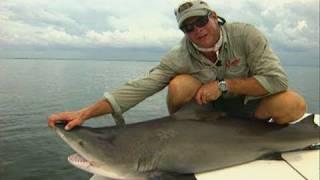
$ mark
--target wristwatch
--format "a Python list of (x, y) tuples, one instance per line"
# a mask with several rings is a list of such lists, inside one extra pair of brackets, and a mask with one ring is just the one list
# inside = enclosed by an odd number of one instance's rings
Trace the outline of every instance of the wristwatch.
[(218, 86), (219, 90), (223, 93), (221, 94), (226, 94), (228, 91), (228, 89), (226, 81), (222, 80), (220, 80), (218, 84)]

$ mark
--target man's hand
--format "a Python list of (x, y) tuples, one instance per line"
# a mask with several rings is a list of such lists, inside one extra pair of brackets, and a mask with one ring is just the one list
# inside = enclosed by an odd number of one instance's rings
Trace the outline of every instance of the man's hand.
[(213, 101), (219, 98), (222, 94), (218, 87), (218, 81), (210, 81), (206, 84), (201, 86), (197, 92), (195, 98), (198, 104), (203, 105), (201, 104), (206, 104), (211, 101)]
[(78, 111), (67, 112), (63, 112), (55, 114), (52, 114), (48, 119), (48, 126), (50, 127), (54, 127), (55, 123), (58, 121), (64, 121), (68, 123), (65, 127), (66, 130), (72, 129), (74, 127), (78, 125), (80, 125), (86, 120), (95, 117), (103, 115), (108, 113), (112, 113), (113, 111), (112, 107), (106, 99), (102, 99), (94, 104), (82, 109)]
[(86, 120), (81, 117), (81, 112), (79, 111), (76, 111), (72, 112), (63, 112), (55, 114), (52, 114), (48, 119), (48, 126), (50, 127), (54, 127), (56, 122), (59, 121), (63, 121), (67, 122), (67, 125), (65, 127), (66, 130), (69, 130), (78, 125), (80, 125)]

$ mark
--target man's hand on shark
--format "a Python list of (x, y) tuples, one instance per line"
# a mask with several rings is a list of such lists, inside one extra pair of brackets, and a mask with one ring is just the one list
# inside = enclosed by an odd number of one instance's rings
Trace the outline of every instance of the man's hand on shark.
[(88, 119), (106, 114), (114, 112), (111, 106), (105, 99), (102, 99), (95, 103), (77, 111), (63, 112), (55, 114), (52, 114), (48, 119), (48, 126), (51, 127), (55, 127), (55, 124), (62, 121), (66, 123), (65, 130), (69, 130), (81, 124)]
[(48, 117), (48, 126), (51, 127), (55, 127), (55, 124), (60, 121), (64, 121), (66, 123), (65, 130), (69, 130), (75, 127), (76, 126), (81, 125), (85, 120), (85, 119), (81, 117), (81, 112), (79, 111), (75, 111), (73, 112), (65, 112), (54, 114)]

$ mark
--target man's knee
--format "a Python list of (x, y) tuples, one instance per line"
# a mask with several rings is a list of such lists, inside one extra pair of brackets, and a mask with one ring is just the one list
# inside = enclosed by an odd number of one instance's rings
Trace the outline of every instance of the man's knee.
[(302, 117), (306, 111), (307, 107), (304, 98), (294, 91), (289, 90), (284, 92), (267, 97), (263, 99), (256, 113), (256, 115), (261, 117), (266, 118), (266, 116), (272, 117), (275, 121), (276, 123), (281, 124), (285, 124), (296, 120)]
[(197, 91), (200, 87), (201, 86), (201, 82), (190, 75), (179, 75), (170, 81), (168, 88), (168, 91), (167, 102), (169, 113), (171, 114), (175, 112), (186, 103), (190, 101), (194, 96)]
[(201, 82), (190, 75), (184, 74), (177, 76), (170, 81), (168, 88), (168, 93), (173, 95), (175, 96), (179, 96), (183, 95), (186, 96), (190, 96), (195, 93), (197, 89), (201, 86)]

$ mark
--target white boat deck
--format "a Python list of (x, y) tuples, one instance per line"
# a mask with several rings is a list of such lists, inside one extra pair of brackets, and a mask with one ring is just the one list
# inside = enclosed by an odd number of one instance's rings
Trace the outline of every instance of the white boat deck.
[(320, 168), (319, 164), (320, 154), (320, 150), (308, 150), (310, 151), (305, 151), (286, 153), (282, 154), (282, 157), (286, 160), (259, 160), (249, 163), (219, 170), (201, 174), (197, 174), (196, 176), (198, 180), (208, 180), (217, 179), (222, 180), (237, 179), (241, 180), (254, 179), (264, 180), (277, 179), (304, 180), (306, 179), (311, 180), (319, 180)]

